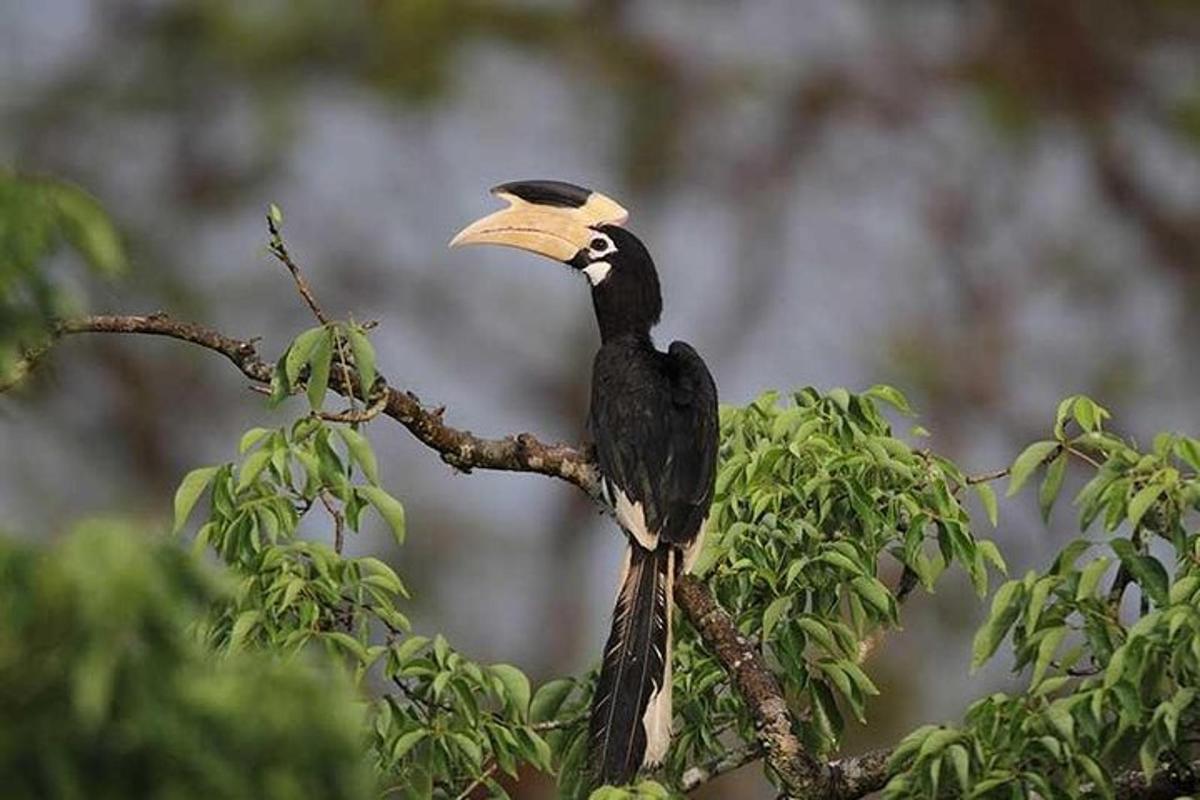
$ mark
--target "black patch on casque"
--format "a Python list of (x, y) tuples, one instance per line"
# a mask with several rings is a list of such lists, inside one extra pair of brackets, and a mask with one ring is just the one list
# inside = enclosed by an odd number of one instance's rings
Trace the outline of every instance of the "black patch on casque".
[(530, 180), (504, 183), (493, 188), (492, 193), (509, 193), (533, 204), (572, 208), (582, 207), (591, 195), (592, 191), (567, 182), (548, 180)]

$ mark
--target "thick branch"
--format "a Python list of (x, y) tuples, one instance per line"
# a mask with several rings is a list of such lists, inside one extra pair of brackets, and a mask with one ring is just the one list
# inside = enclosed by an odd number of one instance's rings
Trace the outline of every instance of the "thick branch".
[[(532, 472), (564, 479), (596, 497), (598, 484), (594, 466), (585, 450), (560, 443), (544, 443), (529, 433), (497, 439), (478, 437), (467, 431), (444, 424), (441, 410), (427, 410), (413, 393), (389, 388), (384, 413), (400, 422), (421, 442), (439, 453), (445, 462), (464, 472), (480, 469)], [(160, 335), (192, 343), (224, 355), (247, 377), (258, 383), (270, 383), (273, 367), (261, 359), (252, 341), (236, 339), (200, 325), (177, 320), (165, 314), (147, 315), (96, 315), (62, 321), (55, 327), (58, 336), (86, 333), (115, 333)], [(348, 396), (356, 392), (335, 371), (330, 384), (335, 391)]]
[(804, 750), (792, 727), (791, 715), (779, 684), (752, 643), (738, 631), (731, 618), (720, 608), (706, 585), (695, 576), (687, 575), (676, 584), (675, 599), (694, 627), (728, 672), (735, 687), (752, 711), (767, 762), (790, 795), (799, 797), (808, 796), (822, 781), (823, 766)]

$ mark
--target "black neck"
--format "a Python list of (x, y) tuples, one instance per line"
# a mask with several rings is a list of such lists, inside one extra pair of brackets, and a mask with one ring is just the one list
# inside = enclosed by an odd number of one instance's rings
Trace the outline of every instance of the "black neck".
[(662, 308), (661, 293), (656, 269), (648, 252), (637, 238), (623, 229), (605, 228), (617, 244), (617, 252), (610, 257), (611, 268), (606, 278), (592, 288), (593, 303), (602, 341), (606, 343), (620, 337), (632, 337), (649, 341), (651, 328), (659, 321)]

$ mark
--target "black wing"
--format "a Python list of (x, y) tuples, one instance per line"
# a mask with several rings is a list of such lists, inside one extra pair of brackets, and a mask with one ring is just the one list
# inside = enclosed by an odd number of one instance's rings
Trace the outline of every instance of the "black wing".
[(599, 353), (593, 385), (591, 424), (600, 468), (611, 490), (622, 492), (634, 503), (641, 503), (648, 530), (668, 542), (685, 544), (697, 534), (713, 497), (718, 441), (717, 396), (714, 381), (700, 356), (686, 343), (674, 342), (666, 353)]

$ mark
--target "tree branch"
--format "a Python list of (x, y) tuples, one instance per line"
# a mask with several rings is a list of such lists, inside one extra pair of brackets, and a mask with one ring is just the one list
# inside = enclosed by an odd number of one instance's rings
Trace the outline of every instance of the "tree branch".
[[(756, 719), (760, 742), (730, 752), (716, 762), (686, 771), (683, 781), (687, 790), (762, 757), (789, 797), (820, 798), (824, 800), (856, 800), (886, 785), (889, 751), (881, 750), (824, 763), (804, 750), (794, 731), (792, 716), (776, 679), (751, 641), (744, 637), (701, 580), (689, 574), (677, 582), (675, 596), (681, 610), (719, 660)], [(383, 413), (396, 420), (447, 463), (464, 472), (479, 469), (530, 472), (555, 477), (575, 485), (599, 501), (598, 474), (588, 449), (559, 443), (545, 443), (528, 433), (496, 439), (483, 438), (444, 423), (442, 409), (427, 410), (413, 393), (388, 387)], [(173, 338), (222, 354), (255, 384), (270, 384), (274, 368), (260, 357), (253, 341), (234, 338), (209, 328), (158, 313), (149, 315), (93, 315), (59, 321), (53, 329), (54, 338), (87, 333), (143, 334)], [(1199, 762), (1178, 770), (1162, 770), (1148, 783), (1140, 771), (1129, 771), (1115, 777), (1116, 796), (1122, 800), (1157, 800), (1200, 789)], [(368, 400), (356, 375), (332, 373), (329, 386), (343, 396)], [(972, 477), (969, 483), (1000, 479), (1008, 470)]]
[[(575, 485), (594, 497), (599, 497), (597, 473), (586, 449), (559, 443), (544, 443), (528, 432), (499, 439), (478, 437), (467, 431), (444, 424), (441, 410), (427, 410), (414, 393), (388, 388), (383, 413), (404, 425), (419, 441), (439, 453), (443, 461), (464, 472), (479, 469), (532, 472), (559, 478)], [(234, 338), (203, 326), (175, 319), (165, 314), (158, 313), (149, 315), (94, 315), (60, 321), (54, 329), (57, 337), (86, 333), (115, 333), (165, 336), (194, 344), (224, 355), (248, 378), (260, 384), (270, 383), (273, 367), (259, 357), (253, 342)], [(336, 372), (331, 378), (331, 388), (345, 396), (357, 395), (366, 402), (360, 386), (347, 386)]]
[(723, 774), (733, 771), (762, 758), (762, 748), (756, 743), (751, 743), (724, 753), (709, 763), (692, 767), (686, 770), (682, 776), (678, 787), (681, 792), (687, 793)]
[(793, 796), (805, 796), (821, 781), (822, 765), (803, 749), (792, 728), (791, 715), (781, 689), (754, 645), (738, 631), (731, 618), (719, 607), (707, 586), (695, 576), (686, 575), (676, 583), (675, 598), (681, 609), (729, 674), (735, 687), (752, 711), (767, 762), (779, 778), (784, 788)]

